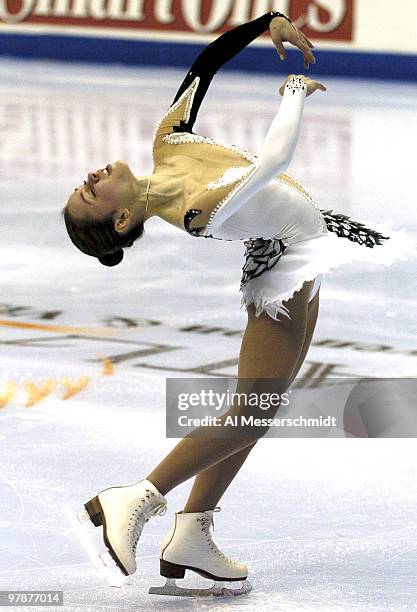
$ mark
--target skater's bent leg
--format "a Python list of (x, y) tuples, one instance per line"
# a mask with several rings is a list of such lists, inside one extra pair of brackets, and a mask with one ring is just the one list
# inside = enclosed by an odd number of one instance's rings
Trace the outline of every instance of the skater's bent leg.
[[(184, 510), (184, 512), (199, 512), (214, 509), (244, 463), (257, 442), (255, 442), (246, 448), (223, 460), (211, 467), (197, 474), (194, 483)], [(301, 368), (310, 346), (317, 320), (319, 307), (319, 291), (309, 303), (308, 308), (307, 323), (303, 346), (297, 362), (292, 373), (290, 384), (292, 383)], [(251, 315), (253, 315), (253, 308), (251, 308)]]
[(320, 290), (319, 289), (313, 299), (309, 302), (308, 309), (307, 327), (303, 346), (297, 363), (293, 371), (291, 379), (290, 384), (291, 385), (296, 377), (304, 362), (306, 356), (310, 347), (313, 336), (315, 329), (319, 311), (319, 294)]
[[(276, 322), (264, 312), (257, 318), (252, 309), (248, 307), (248, 322), (242, 342), (239, 364), (239, 377), (236, 392), (267, 392), (283, 393), (289, 384), (303, 347), (307, 324), (308, 300), (312, 283), (305, 283), (303, 287), (287, 304), (291, 318)], [(248, 430), (242, 435), (229, 436), (230, 428), (226, 428), (222, 427), (201, 427), (177, 444), (174, 448), (147, 477), (163, 495), (190, 478), (223, 460), (254, 444), (259, 436)], [(234, 405), (222, 418), (222, 424), (227, 416), (252, 415), (258, 411), (258, 416), (272, 416), (278, 408), (261, 411), (259, 407)], [(220, 429), (224, 438), (217, 437)]]
[(183, 511), (187, 513), (196, 512), (202, 512), (206, 510), (214, 510), (226, 490), (241, 468), (246, 459), (256, 443), (255, 441), (244, 449), (221, 461), (207, 469), (197, 474), (193, 486), (186, 504)]

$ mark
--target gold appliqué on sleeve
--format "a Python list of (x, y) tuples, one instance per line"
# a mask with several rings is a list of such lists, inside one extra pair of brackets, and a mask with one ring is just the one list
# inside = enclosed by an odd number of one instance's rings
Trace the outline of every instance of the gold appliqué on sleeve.
[(170, 132), (175, 125), (180, 125), (181, 120), (182, 121), (188, 122), (190, 118), (193, 101), (200, 82), (200, 77), (196, 77), (189, 87), (187, 88), (174, 105), (171, 106), (159, 122), (156, 128), (153, 140), (154, 143), (160, 131), (165, 128)]

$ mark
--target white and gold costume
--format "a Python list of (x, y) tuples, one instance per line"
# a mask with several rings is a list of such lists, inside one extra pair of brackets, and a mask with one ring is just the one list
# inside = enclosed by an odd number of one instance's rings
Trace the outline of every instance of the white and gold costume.
[(268, 27), (270, 22), (279, 13), (273, 12), (224, 34), (205, 49), (190, 69), (170, 108), (157, 127), (153, 144), (154, 172), (184, 177), (184, 197), (167, 215), (167, 220), (194, 236), (246, 242), (246, 257), (241, 283), (242, 305), (255, 304), (257, 316), (264, 310), (273, 318), (286, 313), (285, 303), (306, 281), (316, 279), (312, 295), (318, 290), (320, 275), (344, 263), (359, 261), (388, 264), (417, 252), (416, 247), (404, 231), (393, 232), (383, 227), (370, 227), (342, 215), (320, 210), (311, 197), (296, 181), (284, 173), (289, 165), (297, 143), (306, 93), (306, 86), (303, 77), (293, 77), (287, 83), (279, 109), (269, 129), (259, 156), (254, 156), (236, 146), (223, 144), (192, 132), (199, 108), (213, 76), (219, 68)]

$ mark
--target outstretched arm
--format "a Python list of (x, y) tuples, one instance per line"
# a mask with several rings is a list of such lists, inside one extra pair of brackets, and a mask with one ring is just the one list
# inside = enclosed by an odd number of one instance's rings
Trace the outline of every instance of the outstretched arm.
[[(301, 50), (306, 64), (316, 62), (311, 50), (312, 44), (291, 22), (286, 16), (276, 11), (272, 11), (254, 20), (239, 26), (223, 34), (213, 42), (206, 47), (193, 64), (180, 87), (168, 112), (158, 126), (157, 135), (162, 136), (174, 131), (192, 131), (199, 109), (210, 84), (214, 76), (219, 69), (265, 31), (270, 29), (271, 37), (281, 59), (286, 56), (281, 43), (288, 41)], [(185, 93), (185, 99), (179, 100)]]
[(283, 97), (280, 107), (268, 131), (259, 158), (248, 169), (248, 177), (237, 187), (236, 192), (215, 211), (205, 229), (203, 234), (209, 234), (217, 228), (248, 201), (258, 191), (287, 168), (291, 160), (298, 140), (304, 104), (305, 97), (317, 90), (325, 91), (325, 87), (320, 83), (309, 79), (301, 75), (290, 75), (279, 91)]
[(180, 97), (192, 83), (196, 77), (200, 78), (198, 89), (194, 97), (189, 120), (183, 123), (183, 131), (192, 131), (198, 112), (212, 80), (218, 70), (270, 27), (273, 20), (279, 16), (291, 24), (290, 20), (285, 16), (277, 11), (272, 11), (252, 21), (243, 24), (223, 34), (213, 42), (207, 46), (197, 58), (191, 67), (180, 87), (171, 106), (175, 104)]

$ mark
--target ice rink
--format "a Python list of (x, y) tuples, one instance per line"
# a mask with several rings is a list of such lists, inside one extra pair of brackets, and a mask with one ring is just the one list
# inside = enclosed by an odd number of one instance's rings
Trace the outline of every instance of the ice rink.
[[(173, 512), (182, 509), (190, 482), (169, 493), (169, 513), (147, 525), (138, 547), (138, 570), (121, 589), (106, 586), (76, 539), (62, 509), (66, 503), (77, 509), (104, 487), (139, 481), (176, 441), (165, 437), (165, 379), (169, 377), (234, 376), (246, 317), (240, 306), (239, 286), (244, 248), (242, 243), (197, 239), (153, 217), (146, 225), (146, 237), (126, 252), (123, 264), (110, 269), (77, 251), (69, 241), (60, 212), (72, 190), (92, 171), (120, 158), (129, 162), (138, 175), (152, 172), (151, 143), (155, 126), (172, 101), (186, 70), (161, 70), (2, 60), (0, 66), (1, 303), (0, 308), (0, 590), (64, 590), (64, 610), (239, 610), (402, 611), (417, 610), (417, 455), (415, 439), (266, 439), (259, 443), (221, 502), (213, 538), (225, 552), (248, 565), (254, 590), (249, 596), (225, 601), (158, 598), (147, 594), (149, 586), (164, 582), (158, 575), (159, 542), (171, 525)], [(344, 213), (359, 221), (386, 222), (417, 237), (415, 184), (416, 86), (325, 78), (328, 91), (307, 99), (300, 141), (288, 172), (302, 183), (320, 207)], [(324, 384), (333, 377), (415, 377), (417, 371), (416, 262), (401, 261), (388, 268), (349, 264), (326, 276), (322, 282), (320, 314), (312, 346), (300, 374), (304, 384)], [(195, 131), (257, 154), (280, 100), (278, 90), (284, 75), (275, 77), (222, 72), (217, 75), (202, 106)]]

